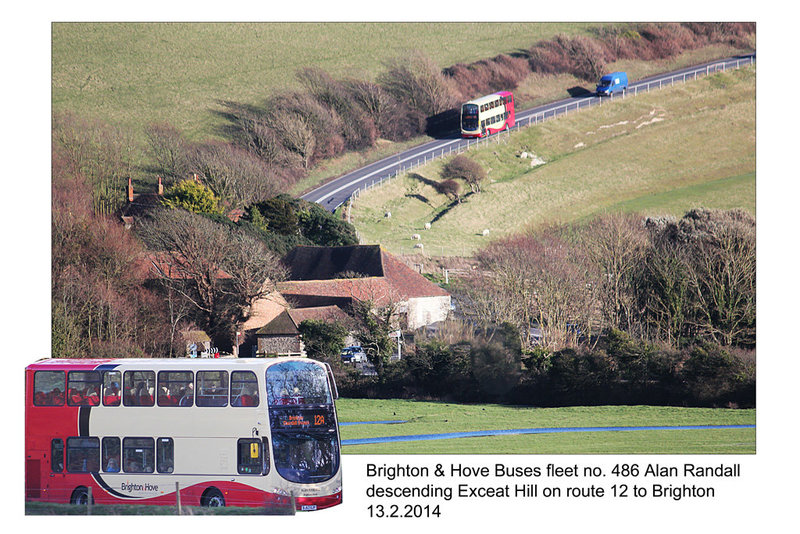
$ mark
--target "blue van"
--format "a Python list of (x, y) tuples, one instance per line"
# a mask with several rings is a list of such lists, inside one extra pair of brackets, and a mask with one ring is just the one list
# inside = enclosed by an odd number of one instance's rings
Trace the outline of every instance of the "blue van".
[(612, 72), (614, 73), (607, 74), (603, 76), (597, 86), (596, 91), (597, 96), (610, 95), (615, 92), (622, 92), (626, 91), (628, 84), (627, 72)]

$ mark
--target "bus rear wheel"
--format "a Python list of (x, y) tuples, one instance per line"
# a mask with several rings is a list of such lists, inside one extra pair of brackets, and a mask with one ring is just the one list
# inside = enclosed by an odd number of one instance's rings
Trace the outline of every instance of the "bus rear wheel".
[(70, 499), (70, 503), (74, 505), (87, 505), (89, 500), (89, 496), (87, 488), (83, 486), (79, 486), (73, 491)]
[(225, 507), (225, 500), (223, 494), (216, 487), (211, 487), (205, 491), (203, 495), (201, 500), (201, 504), (206, 507)]

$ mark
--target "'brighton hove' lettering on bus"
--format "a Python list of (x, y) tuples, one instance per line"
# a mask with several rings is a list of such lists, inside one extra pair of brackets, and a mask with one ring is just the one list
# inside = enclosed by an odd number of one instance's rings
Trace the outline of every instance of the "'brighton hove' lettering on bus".
[(158, 491), (158, 485), (150, 484), (149, 483), (139, 484), (127, 482), (123, 482), (121, 485), (121, 491), (126, 491), (130, 493), (137, 491)]

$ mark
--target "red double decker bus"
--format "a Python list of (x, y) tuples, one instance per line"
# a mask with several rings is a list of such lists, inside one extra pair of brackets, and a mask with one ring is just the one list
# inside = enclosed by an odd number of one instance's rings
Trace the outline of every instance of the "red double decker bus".
[(98, 505), (123, 503), (174, 505), (177, 482), (182, 504), (205, 506), (262, 506), (295, 501), (296, 510), (316, 510), (336, 505), (342, 502), (341, 447), (334, 401), (337, 396), (332, 373), (326, 364), (303, 358), (249, 359), (226, 358), (222, 359), (148, 359), (42, 360), (26, 367), (25, 406), (26, 500), (86, 504), (90, 494)]
[(472, 100), (462, 105), (461, 112), (461, 131), (462, 137), (481, 137), (513, 127), (515, 123), (514, 98), (512, 92), (502, 91)]

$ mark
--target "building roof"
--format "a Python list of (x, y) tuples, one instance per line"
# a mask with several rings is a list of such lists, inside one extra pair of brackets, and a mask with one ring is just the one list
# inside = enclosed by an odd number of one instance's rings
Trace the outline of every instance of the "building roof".
[(291, 280), (326, 280), (350, 278), (355, 274), (361, 277), (380, 276), (384, 275), (380, 245), (356, 245), (354, 246), (328, 247), (312, 246), (299, 246), (290, 251), (282, 261), (289, 267)]
[(351, 319), (342, 309), (334, 305), (327, 306), (291, 309), (286, 309), (268, 323), (254, 333), (257, 335), (274, 335), (293, 336), (299, 334), (298, 326), (305, 320), (317, 320), (329, 322), (346, 322)]
[[(372, 301), (377, 305), (384, 305), (394, 302), (406, 301), (410, 298), (418, 298), (440, 296), (449, 296), (448, 292), (431, 282), (377, 245), (364, 246), (338, 247), (297, 247), (303, 251), (293, 250), (284, 261), (289, 266), (291, 273), (290, 280), (279, 284), (279, 291), (288, 299), (308, 301), (302, 297), (324, 297), (332, 299), (352, 299), (360, 301)], [(333, 274), (340, 265), (346, 265), (354, 268), (336, 272), (378, 272), (378, 257), (380, 261), (380, 274), (350, 278), (327, 278), (311, 279), (304, 277), (311, 273), (325, 274), (327, 272)], [(326, 263), (330, 258), (329, 265), (321, 268), (297, 266), (296, 271), (292, 266), (301, 261), (311, 261), (314, 257)], [(358, 259), (369, 263), (365, 268), (360, 267)], [(299, 277), (294, 276), (296, 272), (301, 273)], [(332, 259), (336, 258), (335, 268)], [(324, 249), (316, 251), (309, 249)]]
[(347, 322), (351, 320), (349, 316), (340, 307), (333, 305), (328, 306), (312, 307), (305, 308), (289, 309), (288, 313), (297, 327), (305, 320), (313, 320), (329, 322)]
[(294, 336), (299, 334), (299, 330), (287, 311), (285, 310), (274, 319), (260, 329), (256, 331), (256, 335), (287, 336)]
[(194, 343), (211, 342), (210, 338), (205, 331), (201, 330), (188, 330), (182, 332), (182, 336), (184, 340), (188, 343)]

